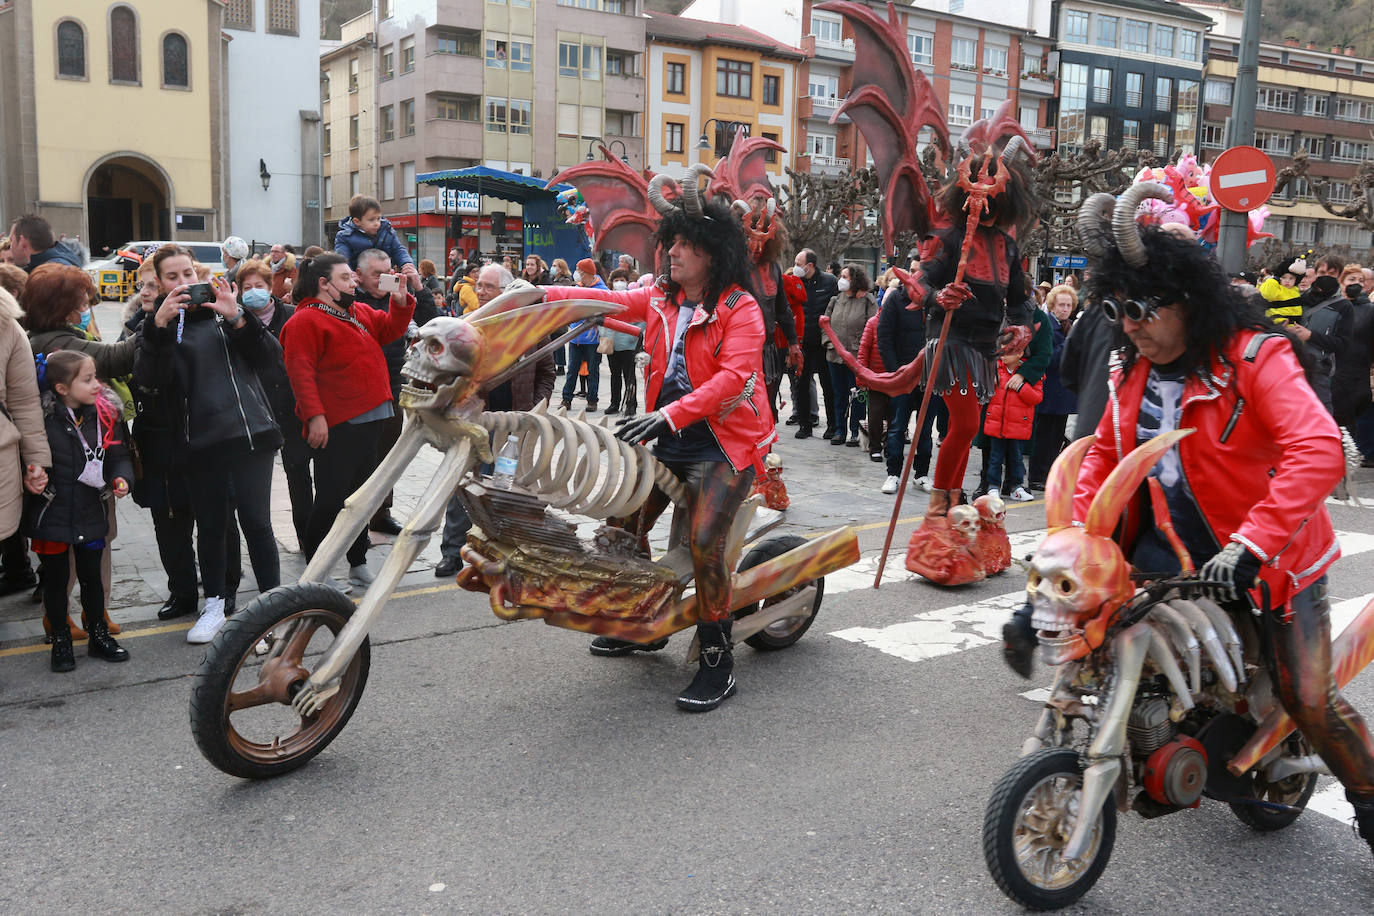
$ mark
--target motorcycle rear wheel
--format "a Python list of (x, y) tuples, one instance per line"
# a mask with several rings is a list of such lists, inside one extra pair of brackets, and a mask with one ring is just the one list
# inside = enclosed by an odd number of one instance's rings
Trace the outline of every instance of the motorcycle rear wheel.
[[(1229, 804), (1238, 820), (1257, 831), (1268, 832), (1283, 829), (1295, 822), (1310, 799), (1318, 783), (1318, 773), (1296, 774), (1272, 783), (1267, 782), (1256, 767), (1244, 776), (1250, 783), (1252, 796), (1260, 800), (1287, 805), (1298, 810), (1282, 811), (1244, 804)], [(1284, 757), (1304, 757), (1314, 753), (1308, 738), (1297, 732), (1284, 741)]]
[(1116, 810), (1110, 797), (1097, 815), (1087, 853), (1079, 863), (1066, 863), (1061, 856), (1074, 820), (1074, 804), (1081, 799), (1082, 769), (1074, 748), (1045, 748), (1022, 758), (998, 781), (984, 817), (983, 842), (985, 861), (993, 879), (1008, 897), (1033, 911), (1059, 909), (1075, 902), (1091, 889), (1108, 863), (1113, 848), (1116, 828)]
[[(759, 651), (777, 651), (794, 645), (810, 627), (819, 611), (824, 595), (825, 577), (819, 577), (767, 598), (758, 604), (735, 611), (734, 618), (739, 619), (784, 600), (809, 585), (815, 585), (816, 593), (805, 615), (778, 620), (746, 639), (746, 644)], [(745, 554), (738, 567), (740, 573), (808, 543), (805, 538), (795, 535), (783, 535), (767, 539), (757, 544)]]

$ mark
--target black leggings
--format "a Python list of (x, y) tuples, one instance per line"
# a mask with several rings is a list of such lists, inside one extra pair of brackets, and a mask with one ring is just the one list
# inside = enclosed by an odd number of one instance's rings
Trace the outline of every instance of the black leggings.
[[(308, 561), (328, 534), (346, 499), (364, 483), (378, 465), (377, 445), (385, 421), (376, 420), (358, 424), (342, 423), (330, 427), (327, 446), (313, 452), (314, 463), (315, 499), (303, 549)], [(357, 537), (347, 551), (349, 566), (365, 565), (369, 539), (367, 526), (363, 525)]]
[[(39, 555), (39, 561), (45, 613), (51, 632), (56, 633), (67, 631), (68, 605), (68, 587), (71, 563), (67, 554), (72, 552), (70, 548), (60, 553)], [(104, 621), (104, 590), (101, 573), (101, 560), (103, 549), (79, 547), (74, 550), (77, 579), (80, 585), (80, 600), (88, 628), (94, 621)]]
[(238, 538), (233, 526), (231, 493), (248, 548), (249, 556), (259, 592), (265, 592), (280, 585), (279, 555), (270, 516), (270, 505), (274, 452), (265, 449), (223, 460), (193, 464), (186, 470), (186, 480), (197, 528), (197, 545), (204, 597), (228, 597), (228, 537)]

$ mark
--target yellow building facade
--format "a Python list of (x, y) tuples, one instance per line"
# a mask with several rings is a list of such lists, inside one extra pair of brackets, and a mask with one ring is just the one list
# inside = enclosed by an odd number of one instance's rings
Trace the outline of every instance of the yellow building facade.
[(47, 218), (57, 233), (80, 237), (97, 255), (104, 247), (135, 239), (219, 240), (228, 211), (224, 192), (225, 56), (229, 36), (221, 30), (223, 7), (217, 0), (141, 0), (137, 4), (91, 0), (14, 0), (0, 4), (0, 125), (5, 141), (0, 149), (0, 200), (6, 221), (30, 211)]

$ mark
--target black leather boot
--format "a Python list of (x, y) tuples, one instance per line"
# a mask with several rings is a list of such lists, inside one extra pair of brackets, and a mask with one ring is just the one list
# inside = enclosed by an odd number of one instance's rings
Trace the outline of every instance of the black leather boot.
[(1374, 853), (1374, 799), (1358, 799), (1347, 792), (1347, 798), (1354, 808), (1356, 817), (1354, 828), (1358, 834), (1370, 847)]
[(59, 632), (54, 631), (51, 635), (52, 646), (51, 651), (50, 667), (53, 672), (72, 672), (75, 668), (75, 662), (71, 636), (69, 628), (64, 625)]
[(677, 706), (686, 711), (701, 712), (712, 710), (737, 691), (733, 674), (733, 660), (730, 637), (732, 622), (729, 618), (723, 621), (712, 621), (699, 623), (697, 628), (700, 650), (698, 671), (692, 682), (677, 698)]
[(92, 620), (88, 632), (88, 657), (101, 658), (110, 662), (126, 662), (130, 657), (128, 651), (119, 645), (109, 634), (108, 626), (102, 615), (92, 615), (97, 618)]
[(191, 614), (198, 613), (198, 601), (196, 596), (184, 596), (172, 594), (157, 612), (156, 616), (160, 620), (168, 620)]
[(600, 636), (593, 640), (589, 648), (591, 654), (604, 657), (614, 657), (626, 655), (636, 651), (649, 652), (655, 652), (664, 648), (668, 642), (668, 637), (648, 643), (638, 643), (622, 640), (607, 636)]
[(1003, 627), (1003, 654), (1005, 662), (1015, 673), (1027, 679), (1031, 676), (1035, 651), (1038, 646), (1036, 634), (1031, 622), (1031, 611), (1028, 603), (1013, 613), (1012, 619)]

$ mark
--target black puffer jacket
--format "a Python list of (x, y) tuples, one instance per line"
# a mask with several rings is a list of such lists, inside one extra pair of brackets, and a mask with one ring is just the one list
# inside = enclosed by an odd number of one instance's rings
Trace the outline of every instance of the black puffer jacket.
[[(32, 506), (24, 528), (26, 534), (31, 537), (74, 545), (104, 538), (109, 531), (104, 500), (107, 488), (98, 490), (77, 481), (87, 461), (80, 437), (84, 437), (91, 450), (98, 453), (100, 445), (96, 432), (96, 408), (85, 405), (75, 412), (81, 422), (79, 432), (62, 403), (49, 391), (43, 395), (44, 421), (52, 456), (49, 489), (41, 496), (28, 496)], [(119, 477), (133, 483), (133, 468), (126, 442), (127, 434), (121, 422), (115, 434), (117, 440), (106, 448), (103, 455), (103, 477), (107, 486)]]
[(884, 295), (880, 309), (876, 341), (884, 365), (889, 371), (893, 371), (913, 361), (926, 344), (925, 317), (923, 310), (908, 308), (910, 301), (904, 286), (899, 285), (896, 289), (889, 289)]
[[(395, 340), (382, 346), (389, 372), (393, 401), (399, 399), (400, 389), (402, 384), (401, 369), (404, 364), (409, 342), (404, 334)], [(416, 303), (413, 320), (416, 325), (421, 327), (439, 314), (433, 295), (423, 287), (413, 294)], [(389, 311), (390, 295), (386, 293), (379, 297), (371, 296), (360, 283), (355, 292), (355, 297), (357, 301), (383, 312)]]
[(276, 450), (283, 442), (259, 374), (268, 373), (282, 360), (281, 346), (254, 315), (245, 312), (243, 325), (235, 330), (219, 319), (214, 310), (202, 308), (187, 311), (181, 343), (176, 341), (177, 323), (172, 321), (165, 329), (146, 321), (134, 369), (134, 380), (139, 387), (159, 393), (173, 413), (173, 437), (191, 462), (208, 459), (218, 462), (257, 450)]

